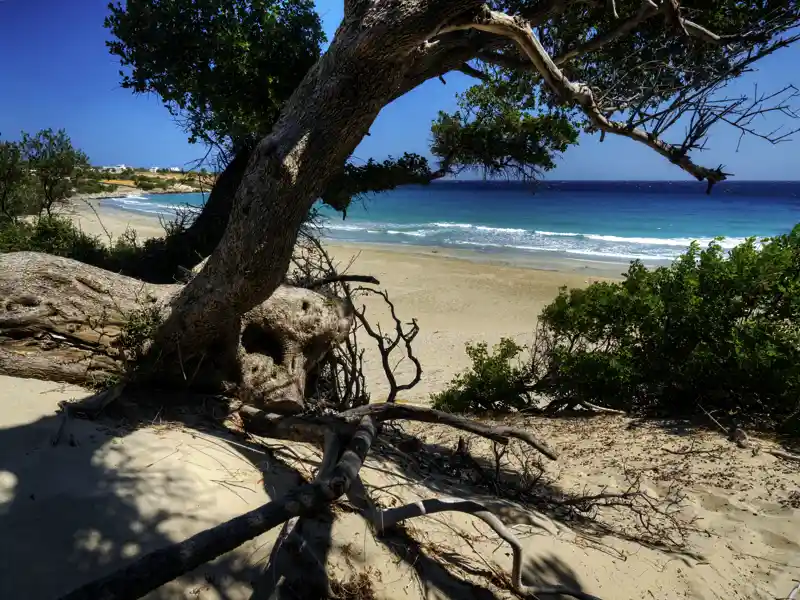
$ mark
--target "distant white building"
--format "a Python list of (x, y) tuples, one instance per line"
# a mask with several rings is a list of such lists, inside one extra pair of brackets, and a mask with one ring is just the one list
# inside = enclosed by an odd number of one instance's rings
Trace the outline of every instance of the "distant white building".
[(153, 173), (157, 173), (158, 171), (158, 167), (151, 167), (149, 170), (149, 172)]
[(178, 173), (182, 172), (182, 169), (178, 167), (170, 167), (169, 171), (172, 172)]
[(120, 173), (127, 169), (126, 165), (123, 164), (115, 166), (106, 166), (100, 167), (101, 171), (113, 173)]

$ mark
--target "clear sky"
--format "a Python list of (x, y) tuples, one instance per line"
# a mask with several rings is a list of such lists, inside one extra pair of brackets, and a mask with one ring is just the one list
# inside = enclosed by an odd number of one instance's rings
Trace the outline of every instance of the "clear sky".
[[(104, 44), (109, 35), (102, 25), (108, 0), (0, 0), (0, 134), (5, 138), (16, 138), (21, 130), (32, 132), (45, 128), (65, 128), (77, 146), (87, 152), (94, 165), (123, 163), (139, 166), (180, 166), (203, 156), (203, 148), (191, 145), (156, 96), (136, 96), (120, 87), (117, 60), (108, 54)], [(429, 128), (438, 111), (454, 109), (454, 96), (474, 81), (458, 72), (446, 76), (447, 85), (432, 80), (385, 108), (354, 155), (359, 158), (381, 158), (406, 151), (428, 155)], [(580, 145), (565, 153), (548, 179), (685, 179), (682, 172), (651, 151), (631, 141), (610, 136), (601, 144), (595, 136), (582, 136)], [(710, 147), (700, 158), (711, 167), (721, 163), (739, 179), (800, 179), (800, 133), (792, 141), (774, 146), (754, 138), (745, 141), (736, 153), (737, 132), (718, 128), (712, 136)], [(758, 72), (737, 85), (737, 90), (750, 90), (755, 82), (763, 90), (778, 88), (789, 82), (800, 85), (800, 47), (793, 47), (763, 60)], [(342, 0), (316, 0), (326, 33), (331, 38), (342, 16)]]

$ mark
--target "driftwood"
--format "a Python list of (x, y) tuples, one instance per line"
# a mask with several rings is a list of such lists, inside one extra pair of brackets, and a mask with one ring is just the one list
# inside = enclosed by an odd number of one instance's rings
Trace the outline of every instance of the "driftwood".
[(525, 585), (522, 581), (522, 571), (524, 556), (522, 545), (510, 529), (485, 505), (477, 501), (452, 498), (436, 498), (419, 501), (393, 508), (381, 510), (370, 501), (365, 487), (360, 477), (351, 485), (347, 498), (366, 515), (378, 535), (394, 527), (401, 522), (412, 518), (444, 512), (459, 512), (472, 515), (486, 523), (501, 539), (510, 545), (513, 553), (512, 579), (511, 584), (516, 592), (534, 598), (543, 595), (553, 595), (570, 596), (580, 600), (601, 600), (595, 596), (576, 590), (560, 586), (544, 587)]
[[(376, 435), (376, 427), (371, 417), (363, 417), (342, 455), (334, 457), (329, 452), (339, 451), (339, 445), (333, 442), (327, 446), (329, 453), (323, 460), (322, 476), (293, 490), (281, 499), (271, 502), (222, 524), (202, 532), (184, 541), (153, 552), (142, 557), (130, 565), (107, 576), (89, 583), (62, 597), (62, 600), (134, 600), (255, 537), (297, 516), (313, 515), (346, 493), (359, 471)], [(335, 466), (328, 470), (327, 465), (335, 461)]]
[[(557, 456), (529, 432), (505, 426), (491, 426), (431, 409), (386, 403), (361, 407), (340, 413), (295, 415), (269, 414), (249, 405), (238, 409), (248, 431), (273, 437), (325, 445), (319, 473), (313, 482), (299, 487), (282, 498), (176, 544), (149, 554), (113, 574), (92, 582), (65, 596), (61, 600), (106, 599), (120, 600), (135, 599), (284, 522), (280, 538), (285, 541), (292, 533), (297, 517), (313, 515), (345, 494), (370, 520), (379, 534), (403, 520), (444, 511), (457, 511), (472, 514), (486, 523), (511, 546), (514, 554), (511, 586), (519, 593), (532, 598), (539, 594), (562, 594), (582, 600), (599, 600), (589, 594), (561, 587), (541, 588), (523, 585), (521, 577), (523, 550), (516, 537), (488, 507), (475, 501), (452, 499), (431, 499), (380, 512), (369, 501), (358, 473), (376, 437), (381, 421), (408, 420), (445, 424), (506, 444), (511, 438), (522, 440), (554, 460)], [(340, 454), (343, 440), (348, 440), (346, 449)]]
[[(149, 284), (68, 259), (37, 253), (20, 252), (0, 255), (0, 374), (41, 379), (90, 386), (125, 376), (128, 365), (137, 358), (136, 353), (147, 351), (146, 328), (155, 326), (170, 314), (172, 298), (183, 288), (178, 284)], [(353, 317), (343, 303), (308, 289), (280, 286), (272, 296), (243, 315), (239, 330), (211, 356), (203, 356), (194, 364), (165, 365), (160, 375), (174, 383), (200, 390), (233, 390), (246, 402), (266, 408), (300, 411), (303, 405), (306, 374), (330, 348), (347, 336)]]

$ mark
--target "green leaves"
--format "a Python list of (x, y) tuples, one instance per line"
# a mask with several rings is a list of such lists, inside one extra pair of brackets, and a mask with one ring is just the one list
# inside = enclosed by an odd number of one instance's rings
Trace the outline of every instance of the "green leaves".
[(89, 159), (84, 153), (73, 146), (69, 137), (63, 129), (55, 132), (51, 129), (39, 131), (34, 137), (23, 133), (20, 145), (27, 164), (37, 183), (37, 194), (41, 202), (41, 209), (50, 215), (54, 204), (62, 202), (71, 196), (75, 181), (82, 170), (89, 168)]
[(49, 215), (55, 203), (62, 202), (72, 195), (72, 191), (79, 177), (90, 168), (88, 158), (84, 153), (74, 147), (63, 129), (56, 132), (48, 128), (32, 136), (23, 132), (20, 142), (0, 142), (0, 219), (13, 220), (20, 216), (45, 212)]
[(452, 114), (441, 112), (432, 127), (433, 140), (432, 151), (450, 171), (457, 172), (467, 169), (478, 169), (487, 177), (505, 176), (524, 180), (533, 179), (539, 174), (555, 167), (554, 154), (565, 151), (569, 145), (577, 143), (578, 131), (564, 113), (538, 110), (536, 98), (529, 95), (531, 88), (523, 88), (506, 78), (490, 74), (487, 70), (488, 82), (468, 89), (459, 99), (459, 110)]
[(529, 401), (526, 395), (526, 385), (527, 371), (518, 359), (525, 349), (511, 339), (503, 337), (490, 354), (486, 343), (467, 344), (466, 350), (471, 362), (471, 368), (456, 376), (445, 391), (432, 396), (433, 407), (440, 411), (479, 413), (490, 411), (509, 411), (513, 409), (519, 410), (527, 406)]
[(22, 214), (26, 214), (32, 199), (32, 179), (20, 144), (8, 141), (0, 141), (0, 220), (8, 220)]
[(764, 240), (760, 246), (753, 238), (726, 253), (717, 241), (702, 250), (696, 243), (670, 266), (647, 271), (639, 262), (632, 263), (623, 283), (596, 283), (583, 290), (563, 291), (540, 315), (548, 349), (546, 375), (538, 382), (537, 391), (556, 398), (575, 398), (627, 411), (689, 416), (700, 411), (699, 406), (763, 427), (800, 430), (800, 245), (800, 225), (792, 233)]
[(107, 42), (110, 52), (120, 58), (122, 86), (139, 93), (155, 92), (173, 114), (182, 120), (191, 140), (237, 147), (248, 140), (257, 139), (269, 132), (283, 105), (320, 54), (320, 48), (325, 39), (311, 0), (129, 0), (125, 3), (110, 4), (105, 25), (117, 39)]

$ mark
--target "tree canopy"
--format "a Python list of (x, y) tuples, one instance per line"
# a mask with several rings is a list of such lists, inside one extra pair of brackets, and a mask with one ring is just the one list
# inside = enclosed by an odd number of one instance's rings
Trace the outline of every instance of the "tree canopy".
[(74, 147), (69, 137), (63, 129), (55, 132), (50, 128), (31, 135), (23, 132), (19, 142), (0, 141), (0, 214), (7, 219), (13, 219), (21, 215), (51, 213), (53, 206), (69, 198), (80, 176), (90, 169), (88, 157), (80, 150)]
[[(622, 135), (645, 144), (699, 180), (713, 184), (728, 177), (721, 167), (702, 167), (693, 161), (691, 151), (703, 148), (711, 126), (722, 122), (775, 142), (784, 139), (791, 131), (763, 133), (755, 129), (754, 118), (772, 111), (795, 117), (789, 104), (796, 91), (789, 86), (750, 98), (725, 95), (725, 85), (748, 70), (757, 60), (797, 41), (798, 4), (794, 1), (666, 0), (579, 0), (501, 0), (483, 5), (484, 16), (458, 25), (443, 24), (410, 61), (411, 69), (391, 98), (398, 97), (424, 81), (458, 69), (478, 81), (460, 99), (458, 112), (440, 115), (432, 126), (432, 153), (441, 163), (434, 169), (423, 156), (403, 154), (401, 159), (346, 166), (325, 196), (340, 210), (348, 206), (343, 194), (388, 189), (400, 184), (427, 182), (447, 174), (475, 168), (487, 175), (530, 179), (554, 166), (554, 157), (576, 141), (578, 130)], [(155, 92), (184, 124), (192, 140), (223, 144), (259, 139), (271, 130), (281, 109), (320, 54), (325, 38), (312, 3), (306, 0), (130, 0), (125, 4), (111, 4), (106, 24), (116, 38), (107, 45), (122, 61), (122, 85), (138, 92)], [(683, 125), (686, 135), (672, 143), (664, 137)], [(457, 6), (449, 16), (459, 17)]]
[(108, 49), (127, 69), (120, 72), (122, 86), (139, 93), (152, 92), (158, 94), (173, 115), (182, 119), (192, 141), (234, 146), (264, 135), (270, 131), (284, 103), (319, 56), (325, 37), (311, 0), (131, 0), (124, 3), (110, 4), (105, 24), (117, 39), (107, 42)]

